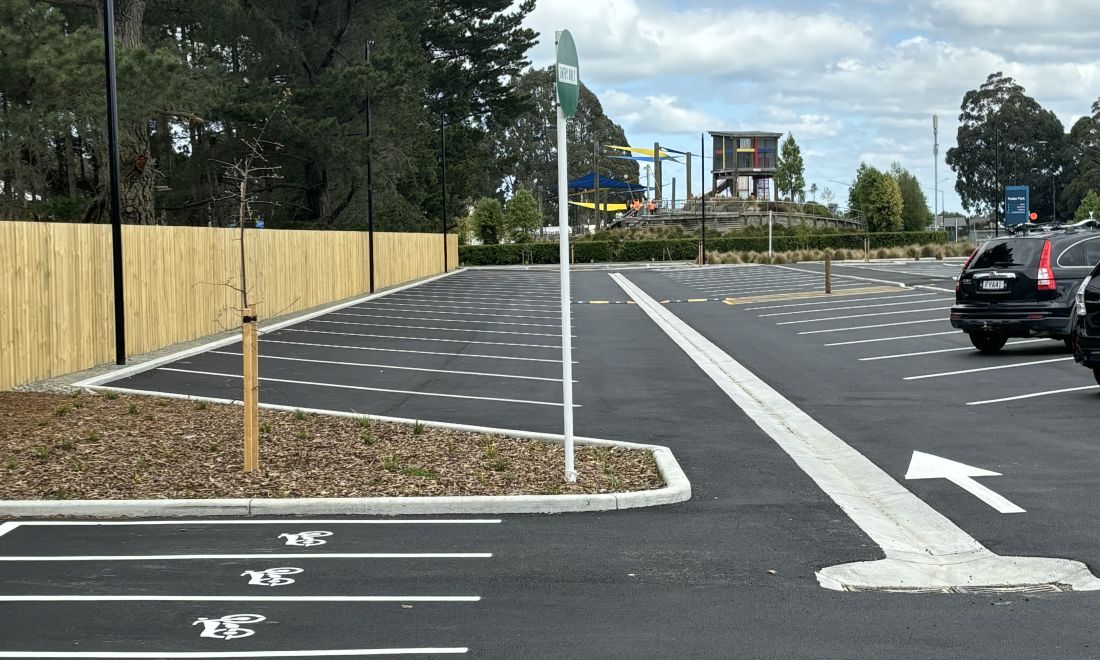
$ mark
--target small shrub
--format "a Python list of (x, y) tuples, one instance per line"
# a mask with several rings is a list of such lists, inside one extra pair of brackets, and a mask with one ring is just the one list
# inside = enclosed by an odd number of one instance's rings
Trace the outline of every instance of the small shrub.
[(54, 415), (59, 418), (63, 418), (67, 416), (71, 410), (71, 407), (68, 405), (62, 405), (55, 408)]
[(393, 471), (397, 470), (399, 466), (399, 462), (395, 452), (392, 452), (382, 460), (382, 468), (387, 471)]
[(499, 455), (496, 443), (493, 442), (483, 447), (483, 458), (487, 461), (493, 461), (497, 459)]
[(136, 469), (140, 471), (146, 471), (149, 467), (149, 463), (144, 457), (140, 457), (136, 459), (134, 464)]
[(365, 446), (369, 446), (373, 445), (375, 441), (372, 435), (369, 431), (363, 431), (360, 435), (360, 439), (361, 443)]
[(270, 422), (261, 422), (259, 428), (260, 433), (265, 434), (270, 434), (272, 431), (272, 426)]
[(67, 451), (72, 451), (76, 448), (76, 444), (72, 440), (66, 439), (57, 445), (60, 450)]
[(928, 258), (936, 256), (939, 251), (936, 247), (931, 245), (925, 244), (919, 248), (920, 252), (920, 257), (924, 258)]
[(18, 469), (19, 465), (15, 458), (9, 457), (5, 462), (5, 466), (7, 470), (14, 470)]
[(207, 401), (199, 401), (195, 403), (194, 408), (199, 411), (207, 409), (208, 405)]
[(301, 421), (306, 420), (309, 416), (307, 412), (300, 410), (295, 410), (294, 415), (296, 420)]
[(422, 435), (425, 430), (425, 426), (418, 419), (412, 427), (412, 431), (413, 435)]
[(306, 429), (299, 429), (295, 435), (300, 439), (309, 439), (311, 436), (310, 432)]
[(74, 458), (70, 461), (69, 465), (72, 470), (78, 472), (83, 472), (85, 469), (85, 465), (80, 459)]
[(132, 415), (138, 413), (138, 407), (136, 403), (130, 403), (127, 409), (127, 413)]
[(41, 461), (48, 459), (50, 452), (49, 448), (44, 446), (36, 446), (32, 451), (34, 457)]
[(111, 391), (107, 391), (105, 395), (106, 399), (112, 401), (116, 400), (119, 398), (119, 394), (115, 392)]
[(503, 472), (507, 470), (507, 464), (502, 460), (496, 460), (489, 465), (494, 471), (499, 472)]
[(371, 419), (365, 416), (356, 417), (356, 423), (360, 429), (361, 428), (365, 429), (371, 427)]
[(95, 442), (99, 440), (99, 434), (96, 430), (92, 430), (85, 436), (84, 440), (90, 442)]

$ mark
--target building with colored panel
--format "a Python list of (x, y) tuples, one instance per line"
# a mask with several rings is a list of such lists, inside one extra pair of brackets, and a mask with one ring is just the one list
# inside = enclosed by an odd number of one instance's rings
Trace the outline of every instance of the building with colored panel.
[(716, 196), (724, 193), (729, 196), (745, 199), (770, 200), (774, 198), (773, 182), (778, 158), (778, 143), (782, 133), (754, 132), (725, 132), (709, 131), (713, 144), (712, 186), (710, 194)]

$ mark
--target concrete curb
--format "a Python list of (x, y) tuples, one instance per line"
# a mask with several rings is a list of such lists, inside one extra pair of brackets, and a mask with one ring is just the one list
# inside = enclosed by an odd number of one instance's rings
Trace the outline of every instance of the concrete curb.
[[(315, 498), (278, 499), (260, 498), (158, 500), (0, 500), (0, 517), (20, 518), (56, 516), (89, 518), (106, 517), (212, 517), (362, 515), (535, 514), (607, 511), (665, 505), (688, 501), (691, 496), (690, 483), (670, 449), (663, 446), (581, 437), (575, 437), (576, 445), (601, 446), (651, 451), (666, 487), (647, 491), (570, 495)], [(559, 443), (564, 442), (563, 436), (468, 425), (416, 420), (266, 404), (261, 405), (265, 408), (345, 417), (368, 418), (379, 421), (412, 424), (418, 421), (425, 426)], [(172, 398), (240, 405), (239, 401), (209, 398), (161, 394)], [(88, 389), (148, 395), (144, 392), (94, 385)]]

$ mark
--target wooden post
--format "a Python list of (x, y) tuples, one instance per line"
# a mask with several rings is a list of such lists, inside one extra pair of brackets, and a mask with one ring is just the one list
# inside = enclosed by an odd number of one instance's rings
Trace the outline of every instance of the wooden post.
[(865, 245), (865, 263), (869, 262), (870, 254), (869, 249), (870, 242), (869, 237), (865, 237), (864, 241)]
[(244, 383), (243, 406), (244, 432), (244, 472), (251, 472), (259, 469), (259, 446), (258, 435), (259, 431), (258, 410), (258, 364), (257, 325), (254, 307), (250, 306), (245, 308), (242, 315), (242, 334), (244, 362), (243, 367)]
[(825, 282), (825, 294), (831, 294), (831, 256), (832, 258), (831, 252), (826, 252), (824, 264)]

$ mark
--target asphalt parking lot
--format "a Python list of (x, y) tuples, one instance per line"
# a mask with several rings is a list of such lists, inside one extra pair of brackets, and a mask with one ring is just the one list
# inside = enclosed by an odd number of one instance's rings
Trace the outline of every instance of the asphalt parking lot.
[[(683, 505), (603, 514), (501, 517), (498, 521), (337, 520), (323, 521), (172, 521), (157, 525), (8, 525), (0, 528), (0, 657), (271, 657), (465, 654), (483, 658), (728, 657), (1095, 657), (1097, 594), (925, 594), (847, 593), (822, 589), (814, 574), (824, 568), (884, 556), (874, 541), (680, 350), (612, 278), (613, 270), (573, 272), (574, 300), (623, 304), (576, 304), (573, 313), (577, 434), (668, 445), (692, 481), (693, 499)], [(621, 275), (657, 300), (705, 300), (664, 306), (998, 555), (1065, 557), (1100, 567), (1095, 541), (1100, 515), (1092, 511), (1096, 391), (1081, 390), (978, 405), (968, 403), (1091, 384), (1091, 374), (1067, 362), (1060, 342), (1013, 343), (997, 356), (978, 355), (946, 321), (951, 281), (947, 273), (869, 272), (866, 265), (836, 265), (835, 293), (824, 297), (818, 264), (621, 270)], [(263, 401), (295, 406), (550, 432), (561, 429), (556, 272), (535, 270), (470, 270), (338, 312), (268, 334), (261, 340)], [(129, 389), (236, 398), (239, 348), (232, 345), (111, 384)], [(977, 480), (1026, 512), (1005, 514), (947, 480), (905, 480), (914, 450), (1002, 473)], [(926, 288), (900, 288), (889, 281), (906, 281)]]

